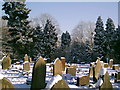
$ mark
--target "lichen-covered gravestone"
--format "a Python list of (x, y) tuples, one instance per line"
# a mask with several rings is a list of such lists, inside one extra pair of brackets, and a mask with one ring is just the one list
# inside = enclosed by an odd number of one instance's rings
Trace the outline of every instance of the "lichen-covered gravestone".
[(29, 71), (30, 69), (30, 63), (27, 61), (26, 60), (23, 64), (23, 67), (24, 71)]
[(66, 60), (65, 57), (61, 57), (62, 67), (62, 71), (65, 71), (65, 64)]
[(66, 72), (66, 74), (71, 74), (72, 76), (76, 76), (76, 68), (74, 67), (67, 67)]
[(6, 78), (1, 74), (0, 75), (0, 90), (7, 90), (12, 89), (10, 90), (15, 90), (15, 89), (12, 83)]
[(100, 58), (98, 58), (96, 62), (95, 71), (95, 78), (98, 80), (99, 73), (103, 65), (101, 64), (103, 64), (100, 60)]
[(24, 62), (27, 61), (29, 61), (28, 55), (26, 53), (24, 57)]
[(108, 70), (104, 76), (103, 83), (100, 87), (100, 89), (112, 89), (113, 88), (111, 83), (110, 80), (110, 79), (109, 75)]
[(11, 60), (10, 56), (4, 56), (2, 59), (2, 69), (8, 69), (11, 65)]
[(69, 86), (68, 85), (65, 81), (65, 80), (62, 79), (62, 76), (58, 75), (55, 75), (55, 76), (51, 78), (51, 80), (47, 83), (46, 88), (48, 90), (56, 90), (54, 89), (59, 90), (59, 89), (62, 90), (70, 90)]
[(46, 73), (46, 64), (43, 58), (41, 57), (39, 57), (37, 61), (34, 65), (33, 69), (32, 78), (31, 90), (40, 89), (38, 90), (43, 89), (44, 89), (46, 85), (45, 83)]
[(62, 64), (61, 60), (58, 59), (60, 58), (57, 58), (54, 63), (53, 68), (53, 75), (61, 75), (62, 77)]
[(77, 78), (77, 83), (78, 87), (80, 84), (81, 86), (84, 85), (89, 85), (89, 79), (90, 81), (89, 76), (90, 75), (84, 75), (86, 76), (78, 77)]
[(113, 59), (110, 59), (109, 62), (109, 67), (112, 68), (113, 66)]

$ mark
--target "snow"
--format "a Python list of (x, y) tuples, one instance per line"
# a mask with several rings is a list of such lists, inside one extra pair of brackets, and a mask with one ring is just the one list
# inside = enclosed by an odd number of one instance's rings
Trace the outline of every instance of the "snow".
[(60, 75), (56, 75), (53, 77), (52, 78), (47, 84), (46, 88), (47, 88), (51, 89), (54, 84), (63, 79), (62, 78)]
[(103, 81), (101, 78), (100, 78), (95, 85), (95, 87), (98, 87), (102, 85)]
[(107, 71), (107, 69), (105, 68), (101, 68), (99, 75), (100, 76), (106, 75), (105, 74)]

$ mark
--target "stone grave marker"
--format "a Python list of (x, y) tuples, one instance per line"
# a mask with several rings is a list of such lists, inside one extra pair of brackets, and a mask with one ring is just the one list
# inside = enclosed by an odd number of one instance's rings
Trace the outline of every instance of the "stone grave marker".
[(39, 57), (35, 64), (34, 65), (33, 70), (32, 77), (31, 90), (40, 89), (38, 90), (43, 89), (44, 89), (46, 85), (45, 81), (46, 75), (46, 63), (42, 57)]
[(108, 63), (104, 63), (104, 68), (108, 68)]
[(95, 63), (96, 62), (94, 62), (90, 64), (89, 72), (89, 76), (92, 77), (93, 75), (93, 67)]
[(66, 74), (71, 74), (72, 76), (76, 76), (76, 68), (74, 67), (67, 67), (66, 72)]
[(120, 71), (116, 73), (115, 74), (115, 79), (116, 77), (115, 82), (119, 82), (120, 80)]
[(2, 69), (8, 69), (11, 65), (11, 60), (10, 56), (4, 56), (2, 59)]
[(119, 65), (113, 65), (112, 69), (115, 70), (119, 70)]
[(112, 68), (113, 66), (113, 59), (110, 59), (109, 62), (109, 67)]
[(53, 66), (53, 75), (61, 75), (62, 77), (62, 63), (60, 59), (58, 58), (57, 58), (54, 63)]
[(32, 58), (29, 58), (29, 62), (31, 63), (32, 62)]
[(30, 69), (30, 63), (27, 61), (26, 60), (23, 64), (23, 67), (24, 71), (29, 71)]
[(52, 78), (47, 84), (45, 89), (52, 90), (56, 90), (54, 89), (59, 90), (60, 89), (61, 90), (65, 90), (63, 89), (67, 90), (71, 90), (70, 89), (68, 85), (65, 80), (62, 79), (62, 76), (58, 75), (53, 76)]
[(77, 86), (81, 85), (81, 86), (85, 85), (89, 85), (89, 82), (90, 78), (89, 80), (89, 75), (84, 75), (86, 76), (78, 77), (77, 78)]
[(112, 89), (113, 87), (112, 86), (112, 82), (111, 84), (110, 79), (108, 71), (107, 71), (105, 75), (104, 74), (103, 83), (100, 87), (100, 89)]
[(24, 62), (27, 61), (29, 61), (28, 55), (26, 53), (24, 57)]
[(96, 62), (95, 71), (95, 78), (98, 80), (99, 73), (103, 65), (102, 66), (103, 62), (100, 61), (100, 58), (98, 58)]
[(65, 64), (66, 60), (65, 57), (61, 57), (62, 67), (62, 71), (65, 71)]

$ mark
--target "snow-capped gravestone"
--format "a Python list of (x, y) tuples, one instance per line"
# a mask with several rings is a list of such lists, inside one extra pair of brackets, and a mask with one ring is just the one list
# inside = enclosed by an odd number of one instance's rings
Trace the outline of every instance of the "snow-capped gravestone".
[(54, 63), (53, 66), (53, 75), (61, 75), (62, 77), (62, 64), (61, 60), (58, 59), (60, 58), (57, 58)]
[(95, 77), (98, 81), (98, 76), (101, 69), (103, 65), (103, 62), (101, 62), (99, 56), (96, 62), (95, 71)]
[(65, 71), (65, 64), (66, 60), (65, 57), (61, 57), (62, 67), (62, 71)]
[(66, 72), (66, 74), (71, 74), (72, 76), (76, 76), (76, 68), (74, 67), (67, 67)]
[(30, 63), (27, 61), (26, 60), (23, 64), (23, 67), (24, 71), (29, 71), (30, 69)]
[(9, 90), (10, 89), (15, 90), (15, 89), (12, 83), (6, 78), (1, 74), (0, 75), (0, 90)]
[(112, 68), (113, 66), (113, 59), (110, 59), (109, 62), (109, 67)]
[(24, 57), (24, 62), (27, 61), (29, 61), (28, 55), (26, 53)]
[(108, 68), (108, 63), (104, 63), (104, 68)]
[(119, 70), (119, 65), (113, 65), (112, 69), (115, 70)]
[(2, 59), (2, 69), (8, 69), (11, 65), (11, 60), (10, 56), (4, 56)]
[(59, 89), (57, 90), (62, 89), (60, 90), (65, 89), (70, 90), (69, 86), (68, 85), (62, 78), (60, 75), (55, 75), (55, 76), (51, 78), (51, 79), (47, 84), (45, 89), (52, 90), (57, 89), (55, 90)]
[(110, 77), (108, 72), (107, 70), (104, 76), (102, 86), (101, 84), (100, 89), (112, 89), (113, 87), (112, 88), (112, 83), (110, 81)]
[(86, 76), (78, 77), (77, 78), (77, 86), (82, 85), (80, 86), (85, 85), (89, 85), (89, 79), (90, 81), (89, 76), (90, 75), (84, 75)]
[(45, 83), (46, 73), (46, 63), (42, 57), (39, 57), (35, 64), (34, 65), (33, 69), (32, 78), (31, 90), (40, 89), (38, 90), (43, 89), (44, 89), (46, 85)]

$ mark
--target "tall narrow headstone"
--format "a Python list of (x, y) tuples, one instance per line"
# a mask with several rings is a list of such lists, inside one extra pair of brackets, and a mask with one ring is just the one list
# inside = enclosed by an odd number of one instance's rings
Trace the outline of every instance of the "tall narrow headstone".
[(2, 59), (2, 69), (8, 69), (11, 65), (11, 61), (10, 56), (4, 56)]
[(41, 57), (40, 56), (34, 65), (33, 69), (32, 78), (31, 90), (40, 89), (38, 90), (43, 89), (44, 89), (46, 85), (45, 83), (46, 73), (46, 64), (43, 58)]
[(61, 57), (62, 67), (62, 71), (65, 71), (65, 64), (66, 60), (65, 57)]
[(27, 61), (29, 61), (28, 55), (26, 53), (24, 57), (24, 62)]
[(108, 70), (104, 76), (103, 83), (100, 87), (100, 89), (112, 89), (113, 88), (111, 83), (110, 80), (110, 79), (109, 75)]
[(95, 71), (95, 78), (98, 80), (99, 73), (103, 65), (101, 64), (103, 64), (100, 60), (100, 58), (98, 58), (96, 62)]
[(54, 63), (53, 68), (53, 75), (61, 75), (62, 77), (62, 64), (61, 60), (58, 59), (60, 58), (57, 58)]
[(110, 59), (109, 62), (109, 67), (112, 68), (113, 66), (113, 59)]

